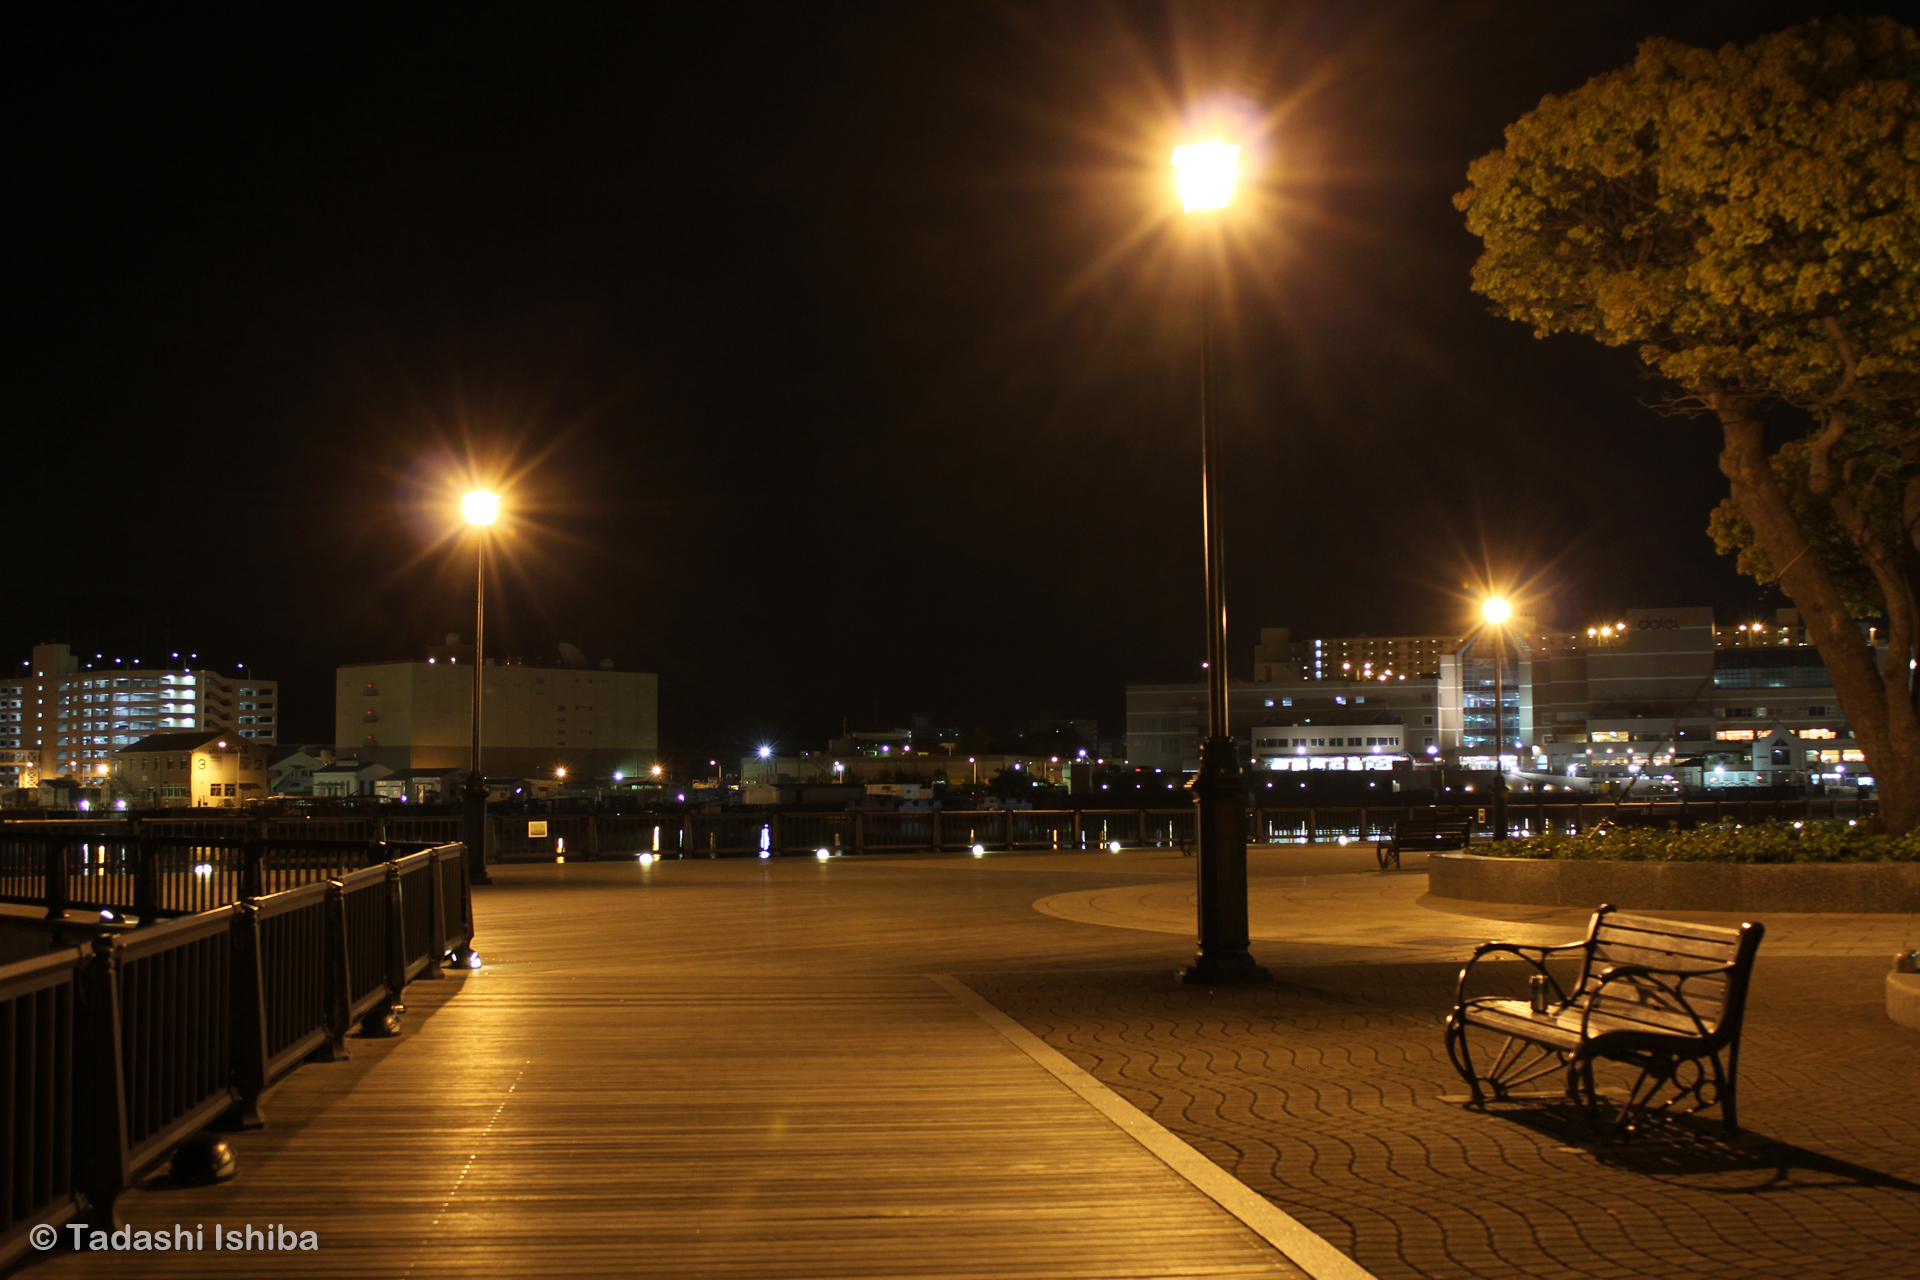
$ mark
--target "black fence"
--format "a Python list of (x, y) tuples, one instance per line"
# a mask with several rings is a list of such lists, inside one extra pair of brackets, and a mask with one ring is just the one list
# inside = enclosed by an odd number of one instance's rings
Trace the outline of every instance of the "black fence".
[(83, 1213), (93, 1223), (112, 1220), (117, 1196), (184, 1141), (215, 1124), (259, 1125), (261, 1095), (269, 1083), (309, 1057), (342, 1057), (354, 1021), (376, 1034), (396, 1029), (400, 994), (416, 978), (440, 976), (443, 957), (469, 958), (473, 933), (466, 847), (454, 843), (284, 890), (240, 899), (147, 927), (107, 932), (90, 943), (0, 968), (0, 1127), (8, 1132), (0, 1178), (0, 1268), (25, 1254), (35, 1225), (58, 1226)]
[[(369, 819), (212, 821), (137, 818), (113, 821), (57, 820), (0, 822), (0, 901), (44, 905), (50, 918), (72, 910), (95, 911), (112, 918), (135, 917), (148, 924), (343, 876), (429, 844), (421, 839), (386, 839), (388, 824)], [(438, 826), (453, 821), (427, 819)]]
[[(526, 816), (497, 814), (490, 818), (490, 857), (501, 862), (634, 857), (645, 852), (665, 857), (811, 854), (824, 849), (829, 855), (984, 850), (1091, 850), (1112, 848), (1192, 848), (1194, 811), (1186, 808), (845, 813), (758, 811), (703, 813)], [(1801, 799), (1681, 800), (1614, 804), (1610, 801), (1508, 801), (1509, 835), (1520, 838), (1547, 832), (1576, 834), (1602, 823), (1696, 826), (1705, 823), (1866, 817), (1873, 802), (1832, 798)], [(1396, 824), (1409, 815), (1469, 817), (1487, 836), (1492, 833), (1486, 804), (1258, 807), (1249, 811), (1249, 839), (1258, 844), (1375, 841), (1389, 838)]]

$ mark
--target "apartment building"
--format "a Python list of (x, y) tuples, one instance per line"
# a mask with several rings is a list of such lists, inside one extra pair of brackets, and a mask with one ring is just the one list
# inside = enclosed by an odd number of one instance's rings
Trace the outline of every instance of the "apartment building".
[(29, 786), (61, 776), (104, 778), (111, 773), (114, 754), (146, 735), (202, 729), (268, 745), (276, 742), (280, 715), (277, 682), (194, 667), (170, 653), (175, 665), (150, 666), (97, 654), (90, 658), (73, 653), (68, 644), (50, 643), (35, 646), (17, 674), (0, 686), (0, 786)]
[[(658, 758), (657, 675), (613, 670), (610, 661), (591, 667), (582, 665), (546, 667), (487, 662), (483, 670), (483, 768), (489, 776), (548, 777), (564, 767), (572, 777), (643, 777)], [(448, 652), (449, 645), (424, 659), (349, 665), (337, 670), (335, 747), (338, 753), (394, 770), (461, 768), (469, 764), (473, 697), (471, 653)]]

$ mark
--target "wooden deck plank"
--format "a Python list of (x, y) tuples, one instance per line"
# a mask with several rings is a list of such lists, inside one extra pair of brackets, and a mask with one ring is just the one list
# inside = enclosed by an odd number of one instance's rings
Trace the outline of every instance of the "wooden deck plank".
[[(507, 885), (476, 897), (484, 971), (410, 989), (407, 1033), (393, 1042), (355, 1041), (353, 1062), (301, 1067), (267, 1098), (270, 1129), (237, 1137), (241, 1176), (215, 1188), (141, 1190), (123, 1204), (134, 1225), (279, 1223), (319, 1233), (320, 1251), (53, 1256), (35, 1275), (403, 1276), (978, 1277), (1058, 1278), (1299, 1276), (1290, 1264), (925, 978), (863, 965), (874, 937), (905, 931), (898, 910), (861, 898), (872, 918), (852, 919), (806, 880), (784, 901), (743, 863), (715, 863), (680, 877), (745, 892), (755, 918), (742, 920), (738, 893), (705, 894), (706, 910), (661, 911), (631, 867), (596, 876), (513, 867)], [(612, 893), (629, 894), (637, 916), (624, 931), (602, 927)]]

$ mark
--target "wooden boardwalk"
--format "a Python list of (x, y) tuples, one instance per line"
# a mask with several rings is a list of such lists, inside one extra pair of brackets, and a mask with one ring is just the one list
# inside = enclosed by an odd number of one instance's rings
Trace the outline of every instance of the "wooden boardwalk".
[[(136, 1228), (284, 1226), (318, 1233), (316, 1252), (167, 1253), (51, 1255), (30, 1268), (33, 1276), (322, 1276), (1051, 1277), (1297, 1276), (1303, 1274), (924, 975), (1003, 966), (1176, 964), (1188, 950), (1178, 939), (1093, 928), (1032, 913), (1032, 898), (1069, 887), (1063, 872), (916, 862), (729, 861), (502, 868), (499, 887), (475, 892), (483, 971), (410, 988), (406, 1033), (393, 1041), (353, 1040), (353, 1061), (303, 1067), (267, 1097), (268, 1129), (235, 1138), (243, 1170), (232, 1183), (175, 1189), (158, 1179), (123, 1202)], [(1134, 861), (1114, 873), (1137, 884), (1144, 867)], [(1178, 862), (1145, 870), (1185, 875)]]

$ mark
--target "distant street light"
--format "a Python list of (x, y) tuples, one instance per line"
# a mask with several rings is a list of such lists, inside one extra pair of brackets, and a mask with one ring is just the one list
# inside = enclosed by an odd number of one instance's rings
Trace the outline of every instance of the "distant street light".
[(1244, 985), (1269, 981), (1271, 976), (1250, 954), (1247, 901), (1247, 846), (1245, 781), (1228, 721), (1226, 608), (1216, 481), (1218, 477), (1214, 382), (1216, 363), (1214, 334), (1226, 261), (1219, 216), (1233, 197), (1240, 147), (1210, 141), (1177, 147), (1172, 154), (1178, 192), (1187, 213), (1204, 215), (1193, 222), (1202, 272), (1200, 409), (1209, 727), (1194, 785), (1196, 798), (1198, 949), (1195, 962), (1180, 972), (1183, 983), (1206, 985)]
[(1494, 736), (1495, 774), (1492, 809), (1493, 827), (1492, 839), (1504, 842), (1508, 837), (1506, 804), (1507, 789), (1503, 763), (1504, 741), (1503, 715), (1504, 689), (1503, 661), (1504, 655), (1504, 625), (1511, 616), (1511, 606), (1504, 598), (1492, 597), (1483, 602), (1482, 611), (1484, 620), (1494, 629)]
[(474, 640), (470, 770), (463, 792), (469, 862), (472, 883), (491, 883), (485, 864), (486, 814), (487, 790), (482, 765), (484, 587), (489, 531), (498, 518), (501, 497), (488, 491), (467, 492), (462, 499), (462, 511), (467, 524), (475, 530), (476, 560), (476, 618)]

